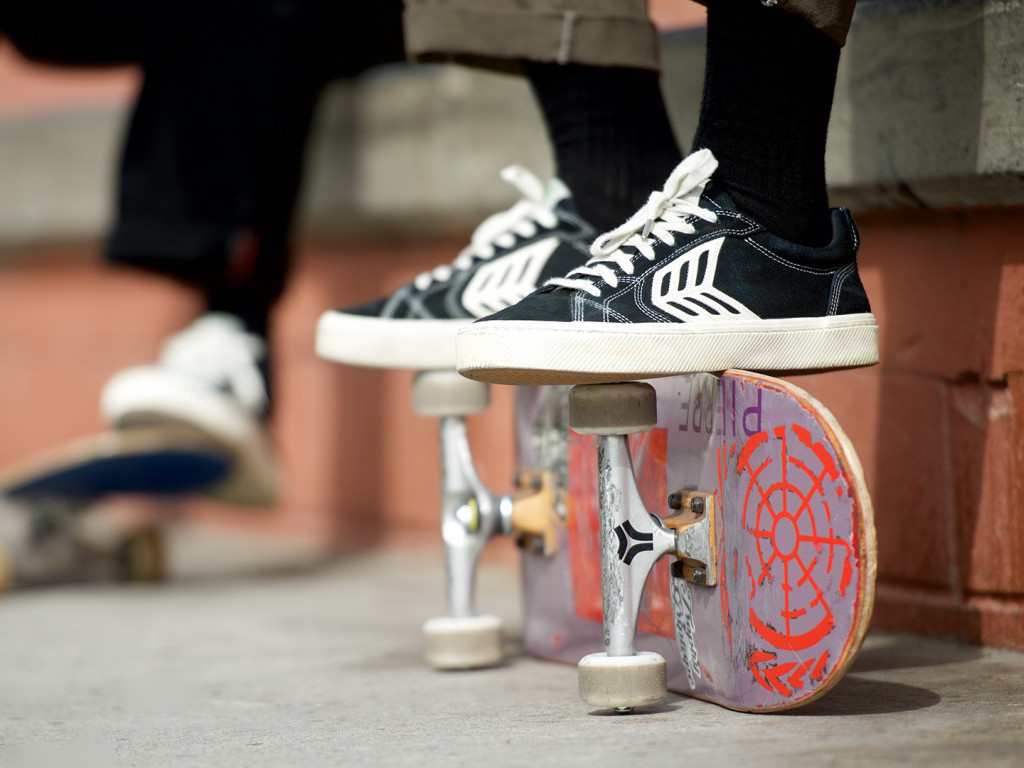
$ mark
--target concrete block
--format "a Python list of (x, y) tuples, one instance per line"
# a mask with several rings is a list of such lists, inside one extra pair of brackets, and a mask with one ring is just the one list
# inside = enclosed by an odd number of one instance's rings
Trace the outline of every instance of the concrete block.
[(905, 0), (899, 2), (860, 2), (840, 69), (827, 160), (833, 199), (857, 208), (928, 207), (1024, 203), (1024, 131), (1024, 56), (1024, 4), (997, 0)]
[(333, 87), (319, 116), (313, 139), (310, 184), (304, 203), (304, 222), (315, 233), (334, 235), (355, 229), (389, 237), (421, 237), (470, 230), (485, 216), (510, 205), (517, 198), (513, 189), (498, 178), (499, 170), (517, 162), (543, 177), (551, 174), (552, 161), (544, 127), (527, 83), (521, 78), (453, 66), (412, 67), (394, 64), (365, 76), (354, 90), (341, 85)]
[(99, 238), (106, 232), (113, 213), (115, 165), (120, 153), (120, 137), (125, 115), (118, 109), (105, 109), (97, 112), (42, 116), (0, 122), (0, 243), (25, 243)]

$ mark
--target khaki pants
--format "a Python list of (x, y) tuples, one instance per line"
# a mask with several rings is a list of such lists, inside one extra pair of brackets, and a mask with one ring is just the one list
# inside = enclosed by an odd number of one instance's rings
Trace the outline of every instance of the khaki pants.
[[(646, 0), (406, 0), (405, 21), (406, 46), (409, 57), (419, 61), (457, 60), (466, 63), (500, 69), (515, 69), (517, 60), (658, 69), (657, 32), (647, 16)], [(856, 0), (774, 0), (779, 8), (799, 14), (841, 44), (845, 41)], [(757, 2), (761, 0), (703, 0), (707, 2)]]

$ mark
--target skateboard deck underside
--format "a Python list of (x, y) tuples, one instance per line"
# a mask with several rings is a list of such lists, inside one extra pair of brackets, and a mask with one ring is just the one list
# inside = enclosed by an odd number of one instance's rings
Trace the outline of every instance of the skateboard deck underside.
[[(543, 658), (573, 663), (587, 653), (600, 647), (603, 637), (601, 624), (575, 612), (568, 546), (568, 530), (563, 528), (560, 532), (557, 552), (552, 556), (524, 549), (522, 575), (525, 611), (524, 626), (524, 644), (528, 651)], [(561, 489), (568, 490), (570, 473), (570, 433), (568, 427), (568, 387), (560, 386), (516, 386), (516, 411), (517, 465), (521, 468), (554, 469)]]
[(162, 428), (140, 428), (106, 433), (83, 439), (7, 469), (0, 477), (0, 494), (16, 498), (55, 497), (96, 498), (109, 494), (139, 494), (166, 495), (190, 493), (210, 486), (223, 478), (229, 469), (228, 461), (222, 450), (191, 433)]
[[(720, 377), (698, 374), (653, 380), (658, 396), (659, 420), (656, 428), (630, 439), (638, 483), (648, 509), (666, 517), (668, 493), (682, 489), (713, 493), (718, 511), (718, 586), (700, 586), (671, 576), (669, 557), (659, 562), (650, 576), (640, 618), (637, 648), (660, 652), (667, 660), (670, 689), (740, 710), (767, 711), (790, 708), (814, 699), (838, 680), (857, 652), (870, 616), (874, 581), (874, 533), (869, 502), (853, 449), (828, 412), (795, 387), (768, 377), (731, 371)], [(526, 599), (525, 644), (531, 654), (575, 664), (583, 654), (603, 649), (595, 438), (571, 434), (569, 441), (569, 509), (562, 549), (551, 559), (529, 553), (523, 562)]]
[(110, 431), (80, 439), (16, 463), (0, 472), (0, 587), (21, 586), (115, 578), (136, 581), (154, 581), (164, 576), (160, 527), (146, 517), (115, 515), (107, 519), (102, 513), (112, 508), (106, 502), (114, 495), (139, 495), (163, 499), (203, 491), (221, 481), (231, 469), (225, 451), (203, 435), (185, 427), (165, 425)]

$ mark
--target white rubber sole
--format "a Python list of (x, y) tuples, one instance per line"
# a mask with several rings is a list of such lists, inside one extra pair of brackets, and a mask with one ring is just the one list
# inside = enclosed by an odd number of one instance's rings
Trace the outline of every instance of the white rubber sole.
[(597, 383), (723, 370), (734, 368), (757, 371), (825, 370), (870, 365), (878, 362), (878, 325), (872, 313), (851, 315), (775, 320), (745, 320), (698, 323), (651, 323), (623, 324), (592, 322), (488, 321), (472, 324), (457, 335), (457, 369), (466, 377), (484, 382), (519, 385)]
[(455, 339), (458, 331), (472, 323), (471, 319), (432, 320), (428, 319), (384, 319), (354, 315), (336, 311), (329, 311), (322, 315), (318, 323), (316, 338), (316, 352), (320, 357), (336, 362), (359, 366), (421, 370), (455, 369)]
[(234, 458), (228, 477), (208, 492), (211, 496), (231, 503), (262, 507), (272, 505), (276, 499), (278, 487), (276, 463), (264, 428), (234, 400), (191, 376), (158, 366), (142, 366), (121, 371), (108, 381), (101, 396), (101, 411), (105, 420), (117, 427), (125, 427), (166, 423), (184, 425), (195, 429), (224, 447)]

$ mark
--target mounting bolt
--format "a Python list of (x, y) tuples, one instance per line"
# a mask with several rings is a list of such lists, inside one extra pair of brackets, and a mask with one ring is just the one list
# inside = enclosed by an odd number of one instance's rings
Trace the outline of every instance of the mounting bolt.
[(667, 503), (669, 508), (677, 510), (681, 509), (682, 505), (682, 496), (680, 492), (673, 492), (668, 495), (668, 499)]
[(545, 544), (542, 537), (531, 534), (522, 534), (517, 540), (517, 544), (520, 549), (531, 554), (543, 554), (545, 549)]
[(707, 573), (705, 567), (695, 567), (692, 572), (692, 582), (698, 584), (706, 584), (707, 580)]
[(558, 519), (563, 522), (567, 521), (568, 517), (568, 511), (567, 506), (562, 500), (558, 500), (555, 505), (555, 512)]
[(695, 496), (690, 501), (690, 508), (693, 513), (699, 516), (703, 516), (705, 512), (705, 499), (700, 496)]

